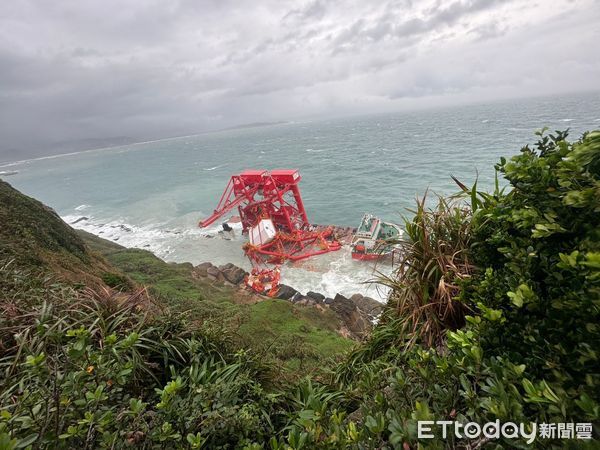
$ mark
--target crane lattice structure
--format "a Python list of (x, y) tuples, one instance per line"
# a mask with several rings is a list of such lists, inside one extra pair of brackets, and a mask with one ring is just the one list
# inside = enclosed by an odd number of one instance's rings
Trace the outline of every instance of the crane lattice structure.
[(199, 223), (199, 227), (207, 227), (237, 206), (244, 233), (248, 234), (249, 240), (244, 246), (244, 251), (255, 268), (265, 264), (280, 264), (288, 260), (295, 261), (340, 249), (341, 245), (332, 236), (332, 228), (317, 229), (309, 223), (298, 185), (301, 179), (298, 170), (283, 169), (270, 171), (262, 170), (247, 170), (232, 176), (216, 208), (211, 216)]

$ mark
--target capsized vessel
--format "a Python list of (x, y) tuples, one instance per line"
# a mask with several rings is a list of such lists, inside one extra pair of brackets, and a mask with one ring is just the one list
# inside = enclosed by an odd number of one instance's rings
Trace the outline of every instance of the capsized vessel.
[(398, 225), (391, 223), (382, 221), (377, 217), (370, 214), (365, 214), (362, 219), (361, 222), (354, 235), (351, 243), (352, 253), (352, 258), (359, 260), (376, 260), (390, 255), (397, 246), (389, 241), (401, 238), (403, 231)]

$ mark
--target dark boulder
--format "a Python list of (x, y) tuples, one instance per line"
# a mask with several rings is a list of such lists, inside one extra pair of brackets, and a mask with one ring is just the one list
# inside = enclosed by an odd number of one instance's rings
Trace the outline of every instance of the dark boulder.
[(73, 225), (76, 224), (80, 222), (89, 220), (89, 218), (87, 217), (80, 217), (74, 221), (69, 224)]
[(346, 326), (350, 332), (359, 337), (363, 336), (366, 333), (371, 330), (372, 326), (370, 321), (362, 314), (353, 301), (339, 294), (337, 294), (329, 306), (340, 318)]
[(207, 268), (206, 273), (207, 271), (207, 277), (211, 279), (216, 280), (222, 279), (222, 275), (221, 272), (218, 267), (212, 266), (211, 264), (211, 266)]
[(383, 310), (383, 304), (369, 297), (364, 296), (360, 294), (355, 294), (349, 298), (360, 310), (372, 318), (379, 316)]
[(223, 271), (231, 269), (237, 267), (234, 264), (230, 263), (226, 263), (226, 264), (219, 266), (219, 270)]
[(317, 292), (310, 291), (305, 295), (308, 297), (310, 297), (318, 301), (318, 302), (322, 302), (325, 298), (326, 297), (322, 294)]
[(320, 303), (320, 301), (315, 299), (315, 298), (307, 296), (300, 296), (293, 302), (297, 305), (306, 306), (313, 306)]
[(221, 274), (222, 273), (225, 280), (235, 285), (241, 284), (244, 280), (247, 274), (248, 273), (241, 268), (233, 265), (231, 267), (221, 270)]
[(293, 298), (298, 292), (297, 290), (289, 286), (284, 284), (280, 284), (278, 290), (276, 297), (280, 299), (287, 300), (289, 300)]
[(212, 263), (208, 262), (204, 262), (194, 267), (193, 272), (193, 274), (199, 277), (206, 277), (208, 268), (213, 267)]

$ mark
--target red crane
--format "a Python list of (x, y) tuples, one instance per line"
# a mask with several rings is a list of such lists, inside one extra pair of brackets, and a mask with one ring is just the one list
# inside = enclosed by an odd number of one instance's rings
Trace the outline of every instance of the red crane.
[(294, 261), (341, 249), (340, 243), (333, 239), (331, 228), (317, 229), (309, 223), (298, 185), (301, 179), (298, 170), (283, 169), (270, 171), (262, 170), (247, 170), (237, 175), (232, 176), (216, 208), (211, 216), (199, 223), (200, 227), (207, 227), (237, 206), (244, 233), (248, 234), (249, 240), (243, 248), (255, 268), (266, 263), (280, 264), (288, 260)]

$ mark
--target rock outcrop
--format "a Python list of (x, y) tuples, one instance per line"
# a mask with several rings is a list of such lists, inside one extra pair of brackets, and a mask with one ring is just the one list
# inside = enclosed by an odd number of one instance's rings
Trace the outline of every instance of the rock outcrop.
[(248, 273), (241, 268), (231, 263), (219, 266), (218, 267), (209, 262), (204, 262), (192, 268), (192, 275), (197, 278), (207, 278), (214, 281), (220, 282), (234, 286), (238, 286), (243, 284), (245, 278)]
[(355, 294), (350, 297), (350, 299), (362, 313), (370, 318), (371, 322), (383, 312), (383, 304), (372, 298), (359, 294)]
[[(288, 285), (280, 283), (276, 298), (288, 301), (299, 306), (331, 309), (337, 315), (341, 322), (340, 334), (357, 339), (364, 337), (372, 328), (374, 320), (381, 314), (383, 307), (381, 303), (369, 297), (357, 293), (348, 298), (338, 293), (333, 299), (318, 292), (308, 291), (305, 295)], [(216, 266), (209, 262), (205, 262), (192, 268), (192, 275), (197, 278), (205, 278), (217, 283), (240, 287), (239, 293), (246, 292), (255, 297), (257, 301), (266, 298), (247, 290), (244, 282), (247, 272), (241, 268), (231, 263)]]
[(329, 305), (330, 308), (338, 314), (350, 332), (357, 337), (362, 337), (371, 329), (372, 324), (368, 319), (356, 305), (353, 301), (339, 294), (337, 294)]
[(231, 263), (225, 265), (219, 266), (219, 270), (220, 270), (225, 280), (232, 284), (237, 285), (243, 282), (245, 278), (248, 273), (239, 267), (236, 266)]
[(207, 277), (207, 271), (209, 267), (213, 267), (213, 265), (209, 262), (204, 262), (194, 267), (192, 274), (197, 277)]
[(277, 294), (277, 298), (285, 300), (289, 300), (295, 296), (298, 292), (297, 290), (289, 286), (284, 284), (280, 284), (279, 287)]
[(325, 298), (325, 296), (323, 294), (311, 291), (310, 291), (305, 295), (308, 297), (310, 297), (320, 302), (322, 302)]

